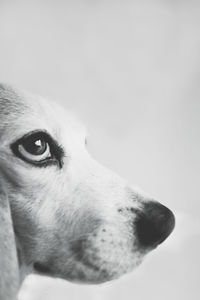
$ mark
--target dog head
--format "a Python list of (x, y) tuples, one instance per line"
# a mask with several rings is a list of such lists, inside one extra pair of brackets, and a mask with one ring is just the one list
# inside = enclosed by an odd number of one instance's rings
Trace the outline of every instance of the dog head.
[(6, 186), (17, 244), (20, 265), (32, 271), (73, 281), (96, 283), (114, 279), (134, 269), (142, 260), (146, 254), (166, 239), (173, 229), (175, 223), (173, 214), (169, 209), (157, 202), (135, 191), (121, 178), (92, 159), (87, 150), (85, 143), (86, 133), (84, 128), (68, 113), (56, 104), (48, 102), (42, 98), (31, 96), (13, 89), (3, 84), (0, 90), (0, 172)]

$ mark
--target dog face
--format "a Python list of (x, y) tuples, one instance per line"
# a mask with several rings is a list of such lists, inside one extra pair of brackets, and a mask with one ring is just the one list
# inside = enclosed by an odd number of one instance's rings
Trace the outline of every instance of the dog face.
[(85, 130), (71, 115), (55, 104), (47, 102), (44, 99), (27, 95), (4, 85), (0, 90), (0, 172), (6, 186), (11, 208), (14, 229), (16, 237), (20, 265), (32, 271), (73, 281), (78, 281), (90, 283), (99, 283), (116, 278), (130, 271), (139, 264), (147, 253), (163, 241), (171, 232), (174, 226), (174, 217), (171, 211), (159, 203), (140, 194), (133, 189), (121, 178), (92, 159), (87, 151), (85, 143), (86, 134)]

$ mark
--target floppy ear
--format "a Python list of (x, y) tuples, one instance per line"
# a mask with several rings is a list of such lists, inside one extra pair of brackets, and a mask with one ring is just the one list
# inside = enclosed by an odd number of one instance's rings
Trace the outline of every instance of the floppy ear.
[(18, 267), (17, 252), (15, 244), (15, 238), (14, 234), (9, 202), (6, 195), (5, 191), (3, 191), (2, 181), (0, 179), (0, 300), (12, 300), (17, 299), (17, 292), (19, 285), (19, 274)]

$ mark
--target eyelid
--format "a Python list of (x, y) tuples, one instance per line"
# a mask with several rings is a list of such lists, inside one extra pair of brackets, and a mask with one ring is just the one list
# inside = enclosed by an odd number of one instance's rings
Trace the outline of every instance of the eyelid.
[[(44, 130), (36, 130), (29, 132), (20, 138), (15, 141), (10, 145), (11, 149), (16, 156), (29, 163), (40, 167), (44, 167), (53, 164), (59, 164), (59, 167), (62, 168), (63, 163), (64, 151), (62, 147), (58, 143), (58, 142), (53, 139), (49, 133)], [(27, 138), (37, 136), (38, 133), (38, 138), (42, 138), (41, 137), (45, 139), (49, 145), (53, 150), (54, 157), (50, 158), (48, 158), (45, 160), (40, 162), (34, 161), (30, 161), (23, 156), (19, 151), (18, 149), (19, 145), (23, 143)]]

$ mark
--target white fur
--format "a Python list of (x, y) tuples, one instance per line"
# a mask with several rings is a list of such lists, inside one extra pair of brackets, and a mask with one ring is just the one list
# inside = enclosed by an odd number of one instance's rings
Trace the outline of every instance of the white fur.
[[(20, 270), (21, 278), (34, 271), (33, 266), (35, 262), (41, 262), (49, 267), (49, 275), (56, 276), (70, 280), (97, 283), (116, 278), (129, 271), (139, 264), (148, 250), (144, 251), (138, 245), (134, 227), (135, 213), (128, 211), (123, 214), (119, 214), (119, 208), (130, 208), (141, 209), (142, 203), (150, 200), (128, 186), (126, 182), (117, 175), (99, 164), (91, 158), (84, 143), (86, 132), (84, 127), (70, 114), (56, 104), (48, 102), (40, 97), (32, 96), (18, 91), (2, 84), (0, 91), (0, 157), (0, 175), (8, 197), (12, 213), (13, 224), (16, 236), (18, 255), (20, 259)], [(49, 166), (41, 168), (33, 166), (14, 155), (9, 145), (29, 132), (37, 129), (45, 130), (63, 147), (65, 152), (64, 163), (61, 169), (56, 166)]]

